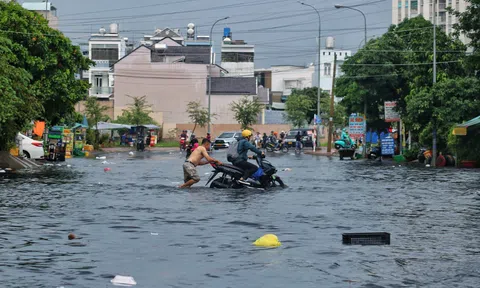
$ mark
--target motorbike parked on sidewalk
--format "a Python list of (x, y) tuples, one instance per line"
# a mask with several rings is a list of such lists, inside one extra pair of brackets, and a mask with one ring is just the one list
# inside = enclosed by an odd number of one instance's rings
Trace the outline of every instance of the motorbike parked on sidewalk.
[(187, 147), (186, 140), (186, 138), (182, 137), (181, 139), (180, 137), (180, 141), (179, 143), (180, 147), (180, 151), (182, 152), (186, 151)]
[[(259, 168), (246, 182), (248, 184), (240, 183), (239, 180), (243, 176), (244, 172), (242, 169), (230, 164), (224, 164), (219, 166), (214, 164), (211, 164), (214, 169), (212, 176), (209, 179), (206, 185), (207, 187), (210, 183), (210, 188), (231, 188), (235, 189), (248, 188), (266, 189), (279, 186), (280, 187), (285, 188), (286, 186), (280, 177), (276, 175), (277, 170), (269, 161), (262, 159), (266, 156), (261, 157), (253, 156), (257, 163)], [(215, 179), (213, 179), (219, 175), (221, 176)]]

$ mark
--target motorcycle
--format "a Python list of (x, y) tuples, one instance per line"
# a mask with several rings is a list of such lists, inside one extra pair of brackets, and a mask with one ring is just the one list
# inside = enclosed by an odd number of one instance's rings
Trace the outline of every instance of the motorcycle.
[(277, 151), (281, 151), (285, 153), (288, 153), (289, 149), (288, 145), (284, 144), (284, 142), (282, 142), (280, 143), (278, 148), (275, 148), (275, 144), (271, 142), (268, 142), (266, 146), (266, 151), (271, 152)]
[(183, 136), (180, 140), (180, 151), (182, 152), (186, 151), (187, 147), (186, 142), (186, 140)]
[[(211, 164), (214, 169), (213, 173), (206, 184), (207, 187), (210, 183), (210, 188), (231, 188), (235, 189), (248, 188), (254, 188), (266, 190), (266, 189), (279, 186), (285, 188), (286, 186), (280, 177), (276, 176), (277, 170), (269, 161), (263, 159), (264, 157), (260, 157), (254, 156), (259, 168), (254, 174), (253, 176), (246, 181), (248, 184), (239, 183), (239, 179), (243, 176), (244, 172), (242, 169), (230, 164), (224, 164), (220, 166), (213, 164)], [(214, 180), (215, 177), (220, 174), (220, 177)]]
[(338, 150), (343, 148), (346, 149), (356, 149), (357, 147), (354, 141), (348, 136), (348, 138), (340, 139), (336, 141), (335, 140), (334, 147)]

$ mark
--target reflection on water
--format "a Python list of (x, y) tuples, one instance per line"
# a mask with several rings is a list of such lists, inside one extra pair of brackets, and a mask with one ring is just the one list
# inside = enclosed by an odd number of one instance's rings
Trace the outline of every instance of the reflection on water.
[[(0, 177), (0, 274), (3, 287), (108, 287), (114, 275), (132, 275), (140, 287), (452, 287), (477, 287), (480, 282), (480, 242), (478, 238), (480, 231), (480, 183), (477, 170), (432, 169), (365, 162), (340, 161), (335, 158), (317, 158), (305, 155), (273, 155), (270, 160), (280, 170), (290, 167), (292, 171), (279, 172), (290, 188), (265, 192), (214, 190), (204, 187), (209, 169), (203, 166), (199, 171), (203, 181), (187, 192), (175, 188), (182, 179), (182, 157), (176, 151), (137, 153), (133, 158), (126, 153), (107, 154), (107, 165), (102, 160), (72, 159), (60, 166), (50, 166), (36, 172), (28, 171)], [(355, 231), (384, 231), (392, 233), (392, 245), (383, 247), (342, 246), (341, 233)], [(277, 249), (259, 249), (250, 245), (256, 238), (267, 233), (277, 234), (284, 245)], [(69, 241), (66, 236), (74, 232), (78, 239)], [(215, 153), (215, 157), (224, 158), (223, 153)], [(105, 166), (111, 168), (111, 172), (104, 173)]]

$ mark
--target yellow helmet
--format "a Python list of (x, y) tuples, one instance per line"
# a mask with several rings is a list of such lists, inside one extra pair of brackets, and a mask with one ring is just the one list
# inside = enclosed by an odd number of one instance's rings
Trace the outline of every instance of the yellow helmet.
[(243, 130), (242, 132), (242, 136), (243, 138), (247, 138), (251, 136), (252, 134), (253, 133), (249, 130)]

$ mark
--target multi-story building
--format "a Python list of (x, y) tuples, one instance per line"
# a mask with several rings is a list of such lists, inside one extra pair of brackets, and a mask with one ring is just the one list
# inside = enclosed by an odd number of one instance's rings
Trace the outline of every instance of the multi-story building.
[[(332, 37), (327, 37), (326, 40), (324, 49), (321, 49), (320, 80), (320, 86), (322, 90), (330, 94), (332, 87), (333, 77), (334, 57), (337, 56), (336, 68), (336, 79), (344, 74), (342, 73), (341, 67), (347, 57), (352, 56), (352, 50), (339, 49), (335, 48), (335, 39)], [(318, 86), (318, 75), (316, 70), (313, 79), (313, 86)]]
[[(457, 11), (464, 12), (469, 4), (466, 0), (392, 0), (392, 24), (396, 25), (400, 23), (406, 18), (410, 19), (418, 16), (422, 16), (427, 20), (433, 22), (433, 3), (435, 2), (436, 6), (437, 24), (442, 30), (448, 34), (453, 33), (453, 25), (459, 20), (445, 9), (449, 7)], [(459, 38), (465, 43), (468, 41), (464, 35)]]
[(58, 23), (57, 10), (55, 6), (50, 2), (49, 1), (35, 0), (31, 0), (23, 2), (22, 7), (28, 10), (37, 12), (38, 13), (42, 15), (48, 20), (49, 24), (50, 27), (54, 29), (58, 29)]
[[(318, 87), (318, 76), (316, 66), (313, 63), (307, 66), (286, 65), (278, 66), (273, 66), (268, 69), (259, 69), (255, 70), (255, 74), (260, 85), (271, 90), (270, 103), (273, 109), (281, 110), (284, 109), (284, 104), (291, 93), (293, 89), (301, 89), (314, 87)], [(350, 50), (336, 49), (334, 45), (334, 37), (327, 37), (325, 48), (321, 49), (321, 58), (320, 71), (321, 75), (320, 82), (320, 88), (325, 92), (330, 93), (332, 86), (334, 61), (335, 53), (337, 56), (337, 65), (336, 78), (342, 76), (341, 66), (347, 58), (353, 54)]]
[(254, 77), (254, 45), (249, 45), (243, 40), (233, 40), (232, 33), (230, 28), (224, 28), (224, 32), (221, 49), (221, 66), (230, 72), (225, 77)]
[(92, 34), (88, 42), (88, 58), (95, 62), (95, 66), (93, 66), (85, 73), (84, 71), (84, 78), (87, 78), (91, 86), (89, 95), (93, 97), (108, 99), (113, 95), (114, 78), (112, 65), (127, 54), (128, 38), (123, 38), (119, 36), (118, 29), (118, 24), (114, 23), (110, 25), (108, 33), (104, 27), (100, 28), (98, 33)]

